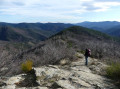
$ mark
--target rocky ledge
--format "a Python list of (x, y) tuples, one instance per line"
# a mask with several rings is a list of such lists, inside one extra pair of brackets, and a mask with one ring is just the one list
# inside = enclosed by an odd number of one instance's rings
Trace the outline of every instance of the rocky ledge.
[(69, 63), (70, 64), (65, 65), (65, 64), (65, 62), (61, 62), (64, 63), (64, 64), (58, 65), (51, 65), (45, 66), (34, 68), (36, 72), (38, 86), (28, 87), (21, 87), (17, 85), (21, 82), (20, 81), (24, 80), (24, 77), (22, 77), (26, 74), (22, 74), (18, 75), (8, 78), (3, 78), (3, 76), (0, 80), (0, 89), (118, 89), (114, 84), (113, 86), (113, 81), (103, 76), (104, 74), (104, 70), (107, 65), (104, 64), (100, 62), (95, 59), (89, 58), (89, 65), (87, 66), (84, 65), (84, 56), (81, 54), (79, 54), (80, 57), (78, 61)]

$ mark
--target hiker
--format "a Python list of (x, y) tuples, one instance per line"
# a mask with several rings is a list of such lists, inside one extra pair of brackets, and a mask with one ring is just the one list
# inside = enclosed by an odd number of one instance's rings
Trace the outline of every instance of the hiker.
[(91, 54), (91, 50), (90, 49), (86, 49), (85, 52), (85, 65), (88, 65), (88, 58)]

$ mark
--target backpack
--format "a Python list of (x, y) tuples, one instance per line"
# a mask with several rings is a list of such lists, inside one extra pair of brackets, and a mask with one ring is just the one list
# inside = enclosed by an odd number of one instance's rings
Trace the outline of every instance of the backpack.
[(88, 56), (91, 56), (91, 51), (92, 50), (88, 49)]

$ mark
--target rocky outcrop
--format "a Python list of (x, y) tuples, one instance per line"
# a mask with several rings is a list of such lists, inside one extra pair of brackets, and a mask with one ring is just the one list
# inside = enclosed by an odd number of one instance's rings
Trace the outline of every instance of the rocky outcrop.
[(32, 70), (26, 73), (26, 75), (24, 75), (24, 80), (19, 82), (18, 84), (16, 83), (17, 86), (24, 87), (34, 87), (39, 85), (36, 81), (37, 79), (36, 74), (34, 69), (32, 69)]
[(37, 82), (39, 85), (40, 86), (32, 87), (23, 87), (17, 86), (17, 82), (18, 83), (23, 80), (24, 80), (23, 75), (19, 75), (9, 78), (8, 78), (4, 81), (5, 85), (3, 85), (0, 89), (118, 89), (114, 84), (113, 86), (113, 81), (104, 77), (101, 71), (103, 72), (105, 67), (108, 66), (104, 64), (100, 62), (99, 62), (95, 59), (89, 58), (89, 65), (87, 66), (84, 65), (84, 56), (82, 55), (78, 55), (81, 56), (78, 61), (74, 62), (70, 63), (72, 64), (62, 65), (51, 65), (45, 66), (34, 68), (36, 70)]

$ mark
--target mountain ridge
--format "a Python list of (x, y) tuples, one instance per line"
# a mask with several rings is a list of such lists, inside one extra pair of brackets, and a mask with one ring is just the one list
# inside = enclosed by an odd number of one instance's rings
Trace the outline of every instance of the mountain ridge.
[[(83, 22), (74, 24), (76, 25), (86, 27), (92, 29), (100, 31), (112, 36), (119, 37), (120, 37), (119, 31), (120, 23), (120, 22), (116, 21), (109, 21), (95, 22), (90, 22), (87, 21)], [(116, 30), (117, 30), (117, 31), (116, 32)]]
[[(13, 40), (13, 41), (17, 41), (17, 40), (22, 42), (23, 41), (34, 41), (32, 42), (37, 41), (35, 42), (39, 41), (42, 41), (48, 38), (54, 34), (55, 34), (60, 31), (68, 27), (73, 26), (72, 24), (56, 23), (44, 23), (46, 24), (42, 23), (20, 23), (16, 24), (10, 23), (2, 23), (1, 21), (0, 26), (0, 33), (1, 31), (0, 35), (1, 33), (0, 40), (10, 41)], [(6, 32), (9, 31), (11, 32)]]
[[(1, 62), (3, 65), (0, 66), (0, 68), (7, 65), (8, 68), (10, 68), (8, 73), (7, 74), (7, 70), (3, 72), (0, 73), (0, 75), (3, 75), (4, 73), (7, 75), (11, 75), (20, 73), (20, 64), (26, 60), (26, 59), (30, 59), (34, 62), (36, 66), (40, 65), (53, 64), (57, 63), (60, 59), (68, 57), (71, 61), (73, 59), (75, 55), (74, 53), (77, 51), (84, 52), (85, 48), (90, 48), (92, 51), (92, 57), (100, 59), (104, 60), (102, 59), (111, 60), (108, 58), (113, 58), (117, 59), (115, 61), (119, 59), (120, 54), (119, 53), (120, 48), (118, 43), (112, 39), (111, 38), (111, 37), (106, 35), (103, 33), (86, 28), (77, 26), (73, 26), (73, 27), (68, 28), (60, 32), (43, 42), (42, 44), (44, 44), (43, 46), (39, 45), (34, 47), (35, 48), (31, 48), (26, 51), (17, 52), (11, 51), (13, 52), (11, 55), (11, 53), (7, 56), (5, 58), (3, 55)], [(16, 69), (13, 68), (16, 66)], [(11, 59), (10, 57), (9, 59), (9, 55), (10, 55)], [(6, 64), (11, 63), (8, 65)], [(113, 54), (114, 52), (115, 54), (115, 55)], [(12, 55), (13, 54), (15, 54), (16, 55)], [(6, 62), (3, 61), (6, 60)], [(93, 34), (96, 33), (98, 34)]]
[[(22, 42), (23, 41), (34, 41), (32, 42), (42, 41), (61, 31), (65, 29), (66, 28), (77, 25), (85, 27), (96, 30), (106, 33), (109, 35), (118, 37), (120, 36), (118, 27), (116, 26), (120, 26), (120, 22), (114, 21), (110, 21), (94, 22), (86, 22), (88, 21), (80, 23), (75, 24), (71, 24), (59, 23), (10, 23), (0, 22), (0, 32), (4, 31), (1, 29), (5, 27), (7, 28), (12, 30), (11, 31), (18, 37), (15, 40), (14, 37), (8, 32), (11, 38), (9, 38), (8, 34), (4, 32), (4, 33), (5, 34), (1, 33), (0, 34), (3, 34), (0, 36), (0, 40), (10, 41), (11, 40), (16, 41), (18, 40)], [(6, 31), (8, 31), (7, 29)]]
[[(75, 25), (84, 26), (85, 27), (91, 28), (95, 30), (99, 30), (99, 31), (102, 31), (103, 30), (103, 31), (111, 28), (118, 25), (120, 25), (120, 22), (117, 22), (117, 21), (101, 21), (101, 22), (81, 22), (81, 23), (78, 23)], [(100, 29), (94, 29), (96, 27)], [(101, 30), (100, 30), (101, 29)]]
[(115, 26), (105, 31), (107, 34), (114, 36), (120, 37), (120, 25), (116, 25), (118, 26)]

